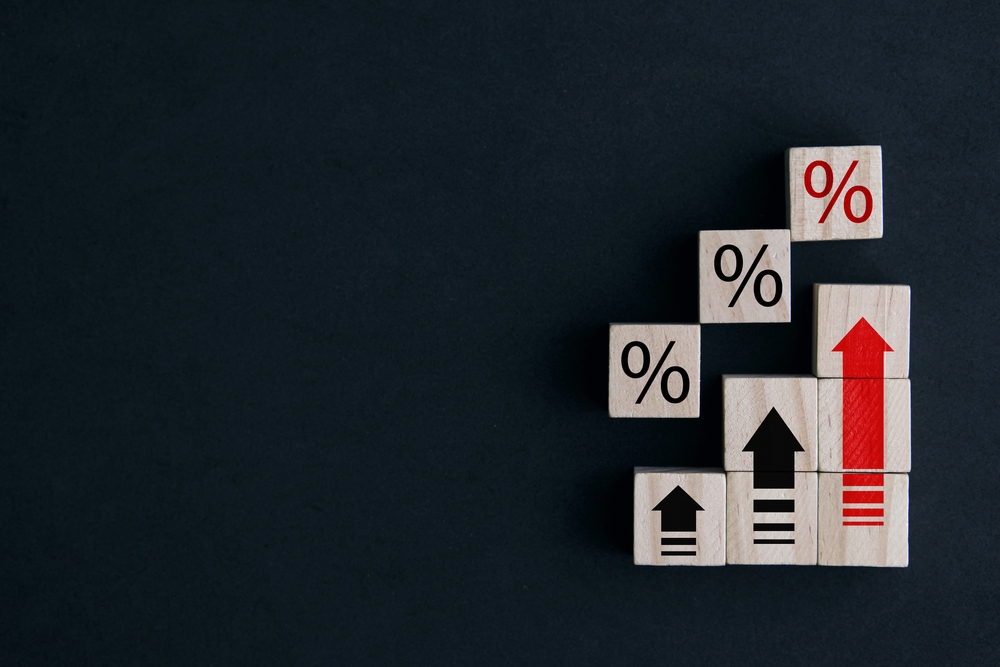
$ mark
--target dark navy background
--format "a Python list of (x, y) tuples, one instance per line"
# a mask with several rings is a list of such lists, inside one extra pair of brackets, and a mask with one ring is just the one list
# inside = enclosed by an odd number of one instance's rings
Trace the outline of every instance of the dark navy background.
[[(505, 2), (4, 3), (0, 17), (0, 663), (13, 665), (662, 664), (997, 664), (1000, 599), (997, 348), (1000, 229), (1000, 8), (996, 4), (768, 3), (734, 12), (729, 3)], [(910, 568), (901, 570), (792, 567), (638, 568), (631, 561), (631, 467), (638, 465), (721, 465), (721, 373), (808, 373), (813, 282), (905, 283), (912, 286), (913, 468), (910, 503)], [(783, 151), (790, 146), (881, 144), (884, 150), (885, 234), (883, 240), (793, 245), (792, 324), (705, 326), (701, 420), (612, 420), (606, 415), (607, 325), (613, 321), (690, 322), (697, 319), (696, 231), (784, 226)]]

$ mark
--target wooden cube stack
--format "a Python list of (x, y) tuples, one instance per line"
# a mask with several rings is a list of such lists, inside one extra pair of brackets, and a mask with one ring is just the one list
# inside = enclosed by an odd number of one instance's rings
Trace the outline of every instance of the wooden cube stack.
[(724, 466), (727, 478), (727, 564), (784, 564), (815, 565), (817, 561), (817, 380), (811, 376), (760, 376), (724, 375), (723, 379), (724, 447)]
[[(634, 556), (636, 564), (661, 565), (767, 564), (902, 567), (908, 566), (908, 501), (910, 458), (909, 328), (910, 287), (899, 285), (819, 285), (814, 285), (813, 375), (723, 375), (723, 469), (636, 468), (634, 475)], [(882, 238), (883, 229), (881, 148), (877, 146), (790, 148), (787, 155), (788, 229), (704, 231), (699, 234), (699, 324), (791, 321), (790, 243), (796, 241)], [(700, 413), (700, 324), (673, 325), (611, 325), (609, 340), (609, 411), (612, 417), (698, 417)]]
[(909, 351), (910, 288), (897, 285), (814, 285), (814, 370), (818, 378), (818, 433), (820, 468), (818, 564), (905, 567), (908, 563), (908, 474), (910, 470), (910, 416)]

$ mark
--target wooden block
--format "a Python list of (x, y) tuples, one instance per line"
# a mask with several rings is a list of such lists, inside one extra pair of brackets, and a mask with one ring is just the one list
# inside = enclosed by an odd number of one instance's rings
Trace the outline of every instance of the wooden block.
[(699, 287), (701, 323), (791, 322), (790, 239), (788, 230), (764, 230), (700, 231), (699, 236)]
[(840, 147), (792, 148), (787, 151), (786, 191), (787, 195), (787, 221), (792, 241), (808, 241), (854, 239), (877, 239), (883, 236), (883, 216), (882, 163), (880, 146), (848, 146)]
[[(907, 378), (909, 369), (910, 287), (903, 285), (842, 285), (816, 284), (814, 288), (814, 317), (813, 326), (814, 342), (813, 371), (818, 377)], [(879, 346), (883, 347), (883, 353), (872, 352)]]
[(697, 418), (700, 410), (700, 325), (611, 324), (610, 329), (609, 370), (609, 414), (616, 417)]
[[(776, 376), (723, 375), (724, 449), (724, 470), (729, 471), (753, 471), (755, 457), (780, 454), (773, 448), (781, 446), (781, 437), (786, 429), (802, 449), (789, 453), (795, 471), (814, 471), (818, 469), (817, 446), (817, 379), (812, 376)], [(759, 444), (768, 447), (767, 452), (758, 449)], [(750, 441), (758, 434), (754, 444)], [(777, 414), (771, 417), (772, 409)]]
[(727, 477), (727, 537), (726, 544), (728, 564), (762, 564), (817, 565), (817, 496), (818, 474), (814, 472), (793, 473), (794, 488), (756, 488), (754, 472), (728, 472)]
[(701, 468), (648, 468), (636, 467), (634, 471), (634, 562), (643, 565), (698, 565), (709, 566), (724, 565), (726, 561), (726, 475), (721, 469)]
[[(818, 404), (819, 470), (824, 471), (864, 471), (905, 473), (910, 471), (911, 459), (910, 379), (819, 379)], [(844, 410), (845, 404), (850, 407), (846, 414)]]
[(889, 567), (906, 567), (908, 563), (908, 474), (895, 474), (819, 473), (818, 519), (819, 523), (818, 565)]

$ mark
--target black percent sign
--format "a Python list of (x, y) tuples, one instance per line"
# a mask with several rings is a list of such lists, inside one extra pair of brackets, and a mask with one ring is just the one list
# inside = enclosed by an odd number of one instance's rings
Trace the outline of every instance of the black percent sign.
[[(715, 272), (719, 279), (725, 282), (732, 282), (738, 279), (743, 272), (743, 256), (739, 248), (729, 243), (721, 246), (715, 254), (714, 263)], [(755, 299), (762, 307), (772, 307), (780, 301), (783, 288), (781, 278), (777, 272), (771, 269), (765, 269), (758, 273), (754, 281), (753, 290)], [(766, 251), (769, 244), (763, 244), (729, 304), (730, 308), (734, 307)], [(761, 285), (765, 276), (770, 276), (774, 284), (774, 294), (770, 300), (765, 300), (761, 291)], [(733, 252), (736, 266), (732, 274), (727, 275), (723, 269), (722, 262), (724, 256), (727, 251)]]
[[(663, 397), (668, 403), (677, 404), (683, 402), (689, 393), (690, 381), (687, 371), (679, 366), (671, 366), (664, 371), (661, 377), (660, 388)], [(640, 341), (632, 341), (623, 348), (621, 360), (622, 369), (628, 377), (635, 379), (645, 376), (649, 369), (651, 357), (648, 347)], [(636, 404), (641, 404), (649, 389), (662, 367), (676, 341), (670, 341), (657, 363), (638, 398)], [(676, 398), (669, 393), (668, 380), (672, 373), (679, 374), (682, 384), (681, 392)], [(629, 363), (629, 355), (633, 348), (637, 348), (642, 356), (642, 366), (638, 372), (633, 372)]]

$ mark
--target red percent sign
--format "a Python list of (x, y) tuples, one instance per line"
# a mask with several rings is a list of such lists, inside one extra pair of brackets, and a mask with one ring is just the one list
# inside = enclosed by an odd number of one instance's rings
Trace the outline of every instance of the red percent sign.
[[(818, 159), (809, 164), (805, 170), (804, 179), (805, 188), (809, 195), (814, 198), (821, 199), (827, 196), (833, 187), (834, 179), (833, 170), (829, 163)], [(844, 213), (851, 222), (862, 223), (868, 220), (873, 210), (873, 201), (871, 191), (863, 186), (857, 185), (848, 189), (843, 200)], [(833, 196), (817, 223), (824, 223), (858, 164), (858, 160), (854, 160), (841, 180)], [(860, 216), (855, 216), (852, 207), (853, 196), (858, 193), (864, 197), (865, 207)], [(819, 190), (814, 189), (812, 181), (813, 171), (818, 168), (824, 172), (825, 178), (823, 188)]]

